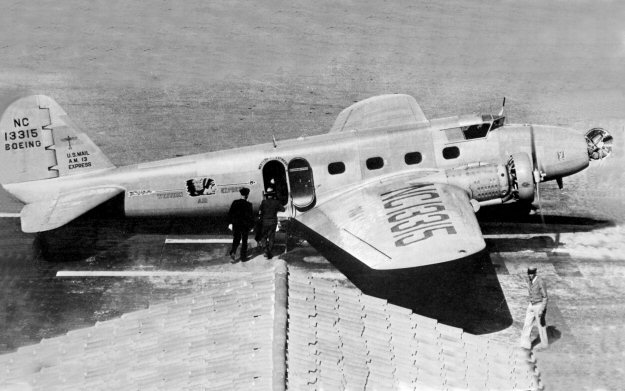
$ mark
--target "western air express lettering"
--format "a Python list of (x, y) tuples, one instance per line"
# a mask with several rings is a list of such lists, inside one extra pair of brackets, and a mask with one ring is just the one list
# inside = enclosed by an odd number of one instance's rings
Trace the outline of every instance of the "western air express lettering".
[(161, 200), (162, 199), (182, 198), (183, 196), (183, 192), (181, 191), (179, 192), (175, 192), (159, 193), (155, 194), (157, 195), (157, 199)]
[(39, 139), (39, 128), (25, 129), (20, 129), (18, 128), (31, 126), (29, 118), (25, 117), (23, 118), (13, 118), (13, 127), (17, 129), (11, 131), (3, 132), (4, 145), (4, 149), (8, 151), (13, 150), (41, 147), (42, 143)]
[(446, 210), (442, 200), (434, 185), (425, 184), (405, 187), (381, 194), (381, 199), (383, 203), (392, 234), (395, 239), (395, 247), (407, 246), (437, 236), (458, 234), (450, 217)]

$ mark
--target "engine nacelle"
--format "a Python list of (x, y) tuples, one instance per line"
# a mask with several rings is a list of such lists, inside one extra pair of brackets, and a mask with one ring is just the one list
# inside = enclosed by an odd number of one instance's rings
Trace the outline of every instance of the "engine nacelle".
[(488, 163), (479, 163), (451, 169), (445, 171), (447, 182), (462, 188), (468, 192), (470, 198), (480, 202), (499, 199), (502, 203), (513, 199), (531, 203), (534, 199), (536, 184), (534, 178), (532, 161), (527, 153), (516, 153), (511, 156), (506, 166)]
[(512, 196), (517, 200), (531, 202), (534, 200), (536, 185), (534, 178), (532, 161), (527, 153), (516, 153), (511, 156), (507, 165), (508, 173), (510, 180)]
[(450, 169), (445, 171), (448, 183), (458, 186), (468, 191), (470, 198), (480, 202), (500, 198), (502, 199), (510, 195), (511, 189), (511, 183), (508, 170), (504, 165), (488, 164), (475, 164), (458, 168)]

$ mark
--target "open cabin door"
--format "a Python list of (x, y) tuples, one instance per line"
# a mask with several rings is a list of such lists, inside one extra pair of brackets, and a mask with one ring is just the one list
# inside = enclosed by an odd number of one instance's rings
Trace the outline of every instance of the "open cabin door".
[(278, 160), (272, 160), (265, 163), (262, 169), (263, 175), (264, 189), (265, 193), (270, 187), (276, 194), (276, 197), (282, 205), (286, 205), (289, 198), (287, 182), (285, 162), (283, 163)]
[(293, 205), (298, 211), (305, 211), (314, 207), (316, 200), (312, 169), (306, 159), (301, 158), (293, 158), (288, 165), (288, 175)]

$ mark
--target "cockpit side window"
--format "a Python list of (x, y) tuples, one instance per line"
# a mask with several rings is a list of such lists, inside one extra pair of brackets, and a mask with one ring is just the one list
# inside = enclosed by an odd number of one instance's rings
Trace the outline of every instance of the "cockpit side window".
[(491, 130), (493, 130), (500, 127), (504, 125), (505, 120), (505, 116), (501, 116), (496, 118), (495, 119), (492, 125)]
[(452, 128), (444, 129), (445, 134), (447, 138), (448, 142), (453, 142), (464, 141), (465, 139), (464, 135), (461, 128), (457, 127), (456, 128)]
[(503, 126), (505, 121), (505, 117), (504, 115), (500, 115), (484, 114), (486, 115), (482, 115), (482, 120), (484, 123), (489, 122), (487, 123), (492, 123), (490, 130), (493, 130)]

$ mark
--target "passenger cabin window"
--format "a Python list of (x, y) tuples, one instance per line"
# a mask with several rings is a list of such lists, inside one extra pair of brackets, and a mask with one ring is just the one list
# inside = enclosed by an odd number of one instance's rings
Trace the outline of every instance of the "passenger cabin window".
[(417, 152), (410, 152), (405, 154), (404, 159), (405, 163), (408, 165), (412, 165), (421, 163), (422, 159), (422, 157), (421, 153)]
[(329, 174), (334, 175), (341, 174), (345, 172), (345, 164), (342, 162), (333, 162), (328, 165), (328, 170)]
[(460, 154), (459, 148), (455, 146), (450, 146), (452, 147), (447, 147), (443, 149), (442, 154), (443, 152), (443, 157), (448, 160), (458, 158)]
[(373, 157), (366, 160), (366, 165), (367, 169), (371, 170), (375, 170), (380, 169), (384, 166), (384, 160), (380, 157)]

